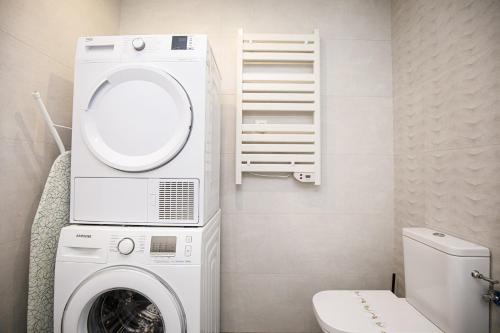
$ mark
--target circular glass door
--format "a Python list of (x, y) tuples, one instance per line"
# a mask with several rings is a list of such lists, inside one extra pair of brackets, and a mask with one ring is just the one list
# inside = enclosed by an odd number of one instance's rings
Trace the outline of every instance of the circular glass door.
[(81, 128), (83, 137), (90, 151), (100, 160), (109, 166), (123, 171), (134, 172), (146, 171), (160, 166), (168, 162), (180, 152), (189, 138), (192, 122), (192, 108), (188, 95), (180, 83), (170, 75), (158, 68), (146, 66), (120, 67), (108, 74), (103, 81), (96, 87), (88, 100), (87, 107), (82, 116)]
[(177, 296), (167, 283), (152, 273), (139, 269), (127, 266), (117, 266), (98, 271), (82, 282), (75, 290), (66, 304), (61, 324), (61, 332), (67, 333), (186, 333), (186, 323), (184, 310)]
[(148, 298), (137, 291), (124, 289), (115, 289), (99, 295), (92, 305), (88, 314), (87, 327), (88, 332), (99, 333), (131, 333), (135, 332), (156, 333), (165, 333), (165, 324), (160, 311), (156, 305)]

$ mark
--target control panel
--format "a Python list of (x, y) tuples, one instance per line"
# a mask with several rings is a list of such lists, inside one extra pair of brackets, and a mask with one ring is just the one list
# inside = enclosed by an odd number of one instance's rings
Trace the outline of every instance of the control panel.
[(134, 265), (163, 264), (182, 264), (195, 265), (200, 264), (202, 253), (201, 243), (202, 234), (199, 228), (190, 228), (174, 227), (170, 228), (144, 227), (114, 227), (104, 226), (100, 227), (74, 226), (63, 228), (61, 234), (58, 251), (57, 260), (69, 262), (85, 262)]
[(150, 254), (153, 255), (176, 256), (176, 250), (177, 236), (152, 236), (150, 243)]
[(199, 254), (194, 252), (193, 241), (196, 235), (187, 234), (173, 235), (143, 235), (137, 234), (135, 235), (127, 233), (126, 235), (114, 234), (110, 236), (108, 250), (112, 259), (125, 260), (130, 261), (147, 259), (150, 263), (159, 264), (166, 264), (170, 263), (181, 264), (191, 264), (197, 262)]
[(192, 36), (172, 36), (171, 49), (174, 50), (192, 50), (193, 48), (193, 41)]
[(124, 255), (128, 255), (132, 253), (135, 247), (135, 243), (133, 240), (133, 239), (127, 237), (122, 239), (118, 242), (117, 248), (119, 253)]
[(130, 255), (136, 252), (144, 252), (145, 246), (145, 236), (131, 236), (115, 235), (111, 235), (109, 242), (109, 252), (124, 255)]
[(78, 43), (76, 61), (95, 62), (115, 62), (138, 61), (156, 61), (167, 60), (171, 58), (180, 59), (185, 59), (189, 61), (205, 59), (207, 55), (208, 46), (207, 35), (133, 35), (129, 36), (100, 36), (80, 38)]
[(143, 38), (136, 38), (132, 40), (132, 45), (136, 51), (142, 51), (145, 47), (146, 46), (145, 42)]

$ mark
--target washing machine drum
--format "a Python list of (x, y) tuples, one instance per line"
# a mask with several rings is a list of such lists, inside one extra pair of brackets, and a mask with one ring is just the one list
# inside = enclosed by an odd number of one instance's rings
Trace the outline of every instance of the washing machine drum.
[(137, 332), (164, 333), (164, 321), (161, 313), (158, 308), (153, 302), (143, 295), (136, 291), (128, 289), (117, 289), (103, 293), (95, 300), (90, 309), (87, 322), (87, 328), (89, 332), (100, 332), (105, 333), (118, 332), (129, 333)]
[(138, 172), (150, 170), (165, 164), (175, 157), (182, 149), (189, 138), (192, 122), (192, 108), (188, 94), (181, 84), (173, 77), (159, 68), (146, 66), (128, 66), (119, 68), (110, 72), (95, 88), (89, 97), (81, 119), (81, 127), (83, 138), (89, 149), (98, 159), (110, 167), (129, 172)]
[(184, 310), (175, 292), (167, 284), (152, 273), (128, 267), (117, 267), (97, 272), (79, 286), (75, 290), (66, 304), (61, 325), (62, 333), (175, 333), (186, 333), (187, 326)]

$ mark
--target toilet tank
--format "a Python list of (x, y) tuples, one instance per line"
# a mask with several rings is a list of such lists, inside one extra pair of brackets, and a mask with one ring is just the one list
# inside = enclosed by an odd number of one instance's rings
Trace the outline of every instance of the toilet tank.
[(470, 272), (477, 270), (486, 275), (490, 275), (490, 254), (489, 249), (454, 237), (425, 228), (404, 228), (403, 235), (406, 298), (408, 302), (443, 331), (447, 333), (489, 333), (489, 304), (480, 298), (487, 291), (487, 284), (472, 277)]

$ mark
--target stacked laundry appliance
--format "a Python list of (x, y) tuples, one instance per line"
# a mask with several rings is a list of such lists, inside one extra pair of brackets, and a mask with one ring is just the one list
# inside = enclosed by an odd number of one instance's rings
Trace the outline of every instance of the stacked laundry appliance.
[(220, 218), (219, 199), (220, 141), (220, 109), (219, 96), (220, 76), (206, 36), (200, 35), (152, 35), (146, 36), (82, 37), (78, 42), (75, 67), (71, 178), (71, 226), (62, 229), (59, 243), (56, 264), (54, 316), (55, 332), (77, 333), (84, 332), (219, 332)]

